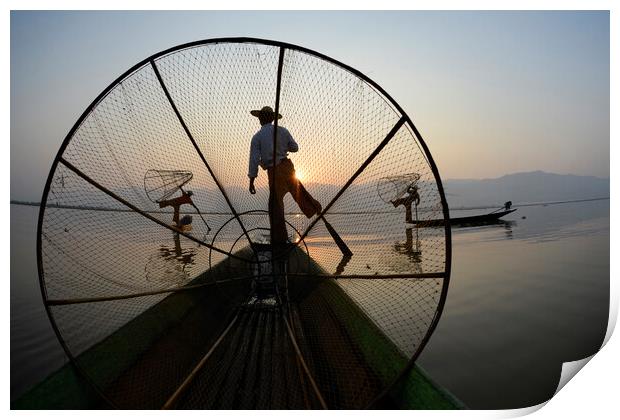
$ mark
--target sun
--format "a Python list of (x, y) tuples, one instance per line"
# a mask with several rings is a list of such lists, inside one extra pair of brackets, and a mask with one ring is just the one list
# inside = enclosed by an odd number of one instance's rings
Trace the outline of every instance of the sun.
[(303, 181), (305, 180), (305, 176), (304, 172), (296, 169), (295, 172), (295, 176), (299, 181)]

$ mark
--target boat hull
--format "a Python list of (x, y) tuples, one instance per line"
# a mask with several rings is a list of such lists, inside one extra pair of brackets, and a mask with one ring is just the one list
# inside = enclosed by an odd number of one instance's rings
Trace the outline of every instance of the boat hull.
[[(222, 296), (247, 296), (247, 289), (243, 284), (214, 282), (214, 286), (174, 293), (97, 345), (77, 357), (76, 361), (97, 384), (99, 396), (69, 363), (10, 406), (14, 409), (87, 409), (98, 408), (153, 409), (161, 408), (184, 378), (180, 373), (191, 371), (204, 354), (214, 351), (189, 387), (171, 408), (186, 409), (312, 409), (324, 407), (305, 374), (294, 347), (299, 347), (328, 408), (362, 408), (391, 383), (396, 374), (405, 368), (410, 360), (359, 307), (343, 289), (311, 259), (309, 269), (304, 276), (289, 275), (289, 283), (304, 297), (284, 306), (232, 302)], [(435, 384), (419, 367), (415, 367), (373, 407), (404, 409), (458, 409), (464, 406), (446, 390)], [(195, 280), (194, 284), (236, 274), (245, 269), (226, 260)], [(220, 344), (215, 345), (222, 330), (229, 330)], [(297, 259), (307, 255), (296, 248)], [(232, 318), (236, 318), (230, 329), (226, 327)], [(145, 383), (141, 378), (153, 379)]]
[[(450, 225), (454, 226), (471, 225), (480, 225), (496, 223), (499, 219), (517, 210), (517, 209), (508, 210), (481, 215), (469, 216), (468, 217), (452, 218), (449, 221)], [(435, 227), (444, 226), (446, 222), (443, 218), (436, 220), (423, 220), (415, 221), (412, 223), (418, 227)]]

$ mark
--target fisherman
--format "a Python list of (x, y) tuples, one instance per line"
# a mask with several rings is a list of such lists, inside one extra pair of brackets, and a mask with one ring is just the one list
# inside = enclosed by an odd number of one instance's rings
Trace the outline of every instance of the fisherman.
[(158, 202), (160, 208), (171, 206), (174, 210), (173, 217), (173, 226), (179, 229), (184, 230), (188, 229), (189, 225), (191, 225), (192, 220), (191, 216), (187, 215), (180, 220), (179, 221), (180, 211), (180, 206), (183, 204), (193, 204), (191, 197), (193, 195), (192, 191), (185, 191), (181, 190), (182, 194), (181, 196), (168, 200), (163, 200)]
[[(249, 163), (249, 191), (252, 195), (256, 193), (254, 182), (258, 174), (259, 164), (268, 174), (270, 192), (269, 199), (269, 209), (270, 225), (273, 244), (285, 244), (288, 237), (286, 228), (283, 198), (289, 192), (307, 218), (309, 218), (322, 211), (322, 205), (312, 197), (295, 176), (295, 171), (292, 161), (287, 157), (289, 152), (298, 152), (298, 145), (287, 129), (281, 126), (277, 127), (275, 162), (274, 167), (274, 127), (273, 122), (276, 116), (272, 108), (265, 105), (261, 110), (251, 110), (251, 115), (258, 118), (261, 126), (260, 130), (254, 135), (251, 141)], [(278, 113), (277, 118), (283, 118)]]
[(406, 210), (406, 223), (414, 223), (412, 216), (412, 211), (411, 207), (415, 202), (416, 209), (420, 202), (420, 198), (417, 186), (412, 184), (407, 187), (406, 194), (408, 195), (391, 201), (394, 207), (398, 207), (399, 205), (403, 205)]

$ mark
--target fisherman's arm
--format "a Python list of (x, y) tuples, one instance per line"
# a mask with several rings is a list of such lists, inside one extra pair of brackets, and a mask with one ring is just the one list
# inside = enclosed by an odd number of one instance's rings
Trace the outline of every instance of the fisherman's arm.
[(251, 194), (255, 194), (256, 192), (254, 184), (255, 177), (251, 177), (249, 183), (249, 191)]
[(298, 145), (288, 130), (286, 130), (286, 132), (288, 139), (287, 146), (289, 152), (296, 152), (299, 150), (299, 146)]
[(248, 173), (249, 181), (249, 192), (254, 195), (255, 193), (254, 181), (258, 174), (258, 168), (260, 160), (260, 143), (256, 137), (253, 137), (251, 142)]

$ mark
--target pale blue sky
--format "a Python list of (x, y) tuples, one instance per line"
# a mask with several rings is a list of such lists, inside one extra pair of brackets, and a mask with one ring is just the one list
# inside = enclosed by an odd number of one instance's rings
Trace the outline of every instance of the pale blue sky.
[(536, 170), (609, 177), (609, 13), (603, 12), (324, 12), (11, 12), (11, 198), (39, 200), (52, 160), (69, 129), (94, 98), (118, 76), (139, 61), (163, 49), (194, 40), (228, 36), (246, 36), (284, 41), (316, 50), (360, 70), (383, 87), (409, 114), (429, 145), (443, 178), (488, 178), (515, 172)]

